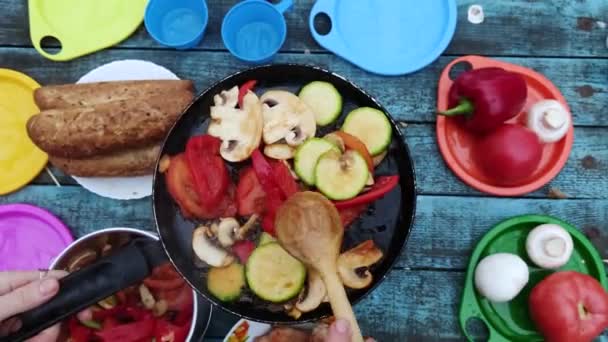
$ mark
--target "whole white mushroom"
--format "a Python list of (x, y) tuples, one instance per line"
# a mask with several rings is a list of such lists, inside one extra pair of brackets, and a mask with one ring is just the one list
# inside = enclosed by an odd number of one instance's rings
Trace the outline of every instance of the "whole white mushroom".
[(532, 262), (540, 267), (550, 269), (556, 269), (566, 264), (570, 258), (573, 251), (573, 240), (569, 233), (563, 228), (556, 224), (543, 224), (534, 228), (528, 235), (526, 241), (526, 250), (528, 255)]
[(475, 285), (480, 294), (488, 299), (489, 301), (497, 303), (510, 301), (517, 296), (527, 283), (529, 279), (529, 274), (527, 265), (520, 257), (514, 254), (506, 253), (497, 253), (488, 256), (482, 259), (477, 266), (475, 270)]

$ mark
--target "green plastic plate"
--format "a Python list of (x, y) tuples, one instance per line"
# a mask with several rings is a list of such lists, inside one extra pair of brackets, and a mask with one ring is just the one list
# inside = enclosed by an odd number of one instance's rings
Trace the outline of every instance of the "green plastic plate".
[[(543, 341), (542, 337), (535, 328), (528, 312), (528, 297), (531, 290), (537, 283), (550, 274), (557, 271), (571, 270), (590, 275), (598, 279), (604, 288), (608, 290), (608, 283), (604, 266), (599, 254), (588, 239), (573, 226), (563, 221), (549, 216), (537, 215), (524, 215), (508, 219), (494, 226), (482, 239), (477, 245), (473, 253), (468, 266), (459, 314), (460, 326), (469, 341), (474, 341), (473, 337), (467, 329), (468, 320), (478, 319), (484, 322), (489, 331), (489, 341)], [(476, 291), (474, 283), (474, 271), (480, 260), (486, 256), (500, 252), (512, 253), (520, 256), (528, 265), (530, 273), (529, 282), (519, 295), (508, 303), (491, 303)], [(574, 251), (568, 263), (555, 271), (542, 269), (533, 264), (527, 256), (525, 245), (527, 235), (536, 226), (545, 223), (559, 224), (571, 234), (574, 244)]]

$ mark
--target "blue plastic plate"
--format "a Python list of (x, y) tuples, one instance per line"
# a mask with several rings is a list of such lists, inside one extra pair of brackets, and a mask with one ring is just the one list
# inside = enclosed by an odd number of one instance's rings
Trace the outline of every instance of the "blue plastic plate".
[[(457, 18), (457, 8), (454, 0), (317, 0), (311, 11), (309, 24), (312, 35), (320, 45), (367, 71), (383, 75), (402, 75), (416, 71), (431, 63), (446, 49), (454, 34)], [(331, 30), (325, 35), (319, 34), (314, 27), (315, 18), (324, 12), (331, 20)]]

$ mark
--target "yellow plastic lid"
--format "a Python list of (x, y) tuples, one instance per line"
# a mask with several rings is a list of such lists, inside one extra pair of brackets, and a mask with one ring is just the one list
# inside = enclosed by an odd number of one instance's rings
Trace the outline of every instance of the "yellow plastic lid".
[(16, 190), (31, 182), (46, 165), (48, 158), (47, 154), (40, 150), (30, 139), (26, 130), (27, 119), (40, 112), (33, 99), (33, 91), (40, 86), (37, 82), (26, 75), (16, 71), (0, 68), (0, 192), (0, 196)]

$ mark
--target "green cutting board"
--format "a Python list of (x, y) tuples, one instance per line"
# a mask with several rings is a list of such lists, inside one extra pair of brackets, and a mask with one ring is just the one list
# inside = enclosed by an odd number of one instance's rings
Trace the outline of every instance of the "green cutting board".
[[(147, 0), (29, 0), (28, 6), (29, 10), (30, 34), (33, 45), (40, 54), (49, 59), (56, 61), (67, 61), (114, 45), (125, 39), (135, 31), (142, 22)], [(41, 47), (41, 42), (45, 37), (56, 38), (62, 46), (58, 53), (44, 51)]]

